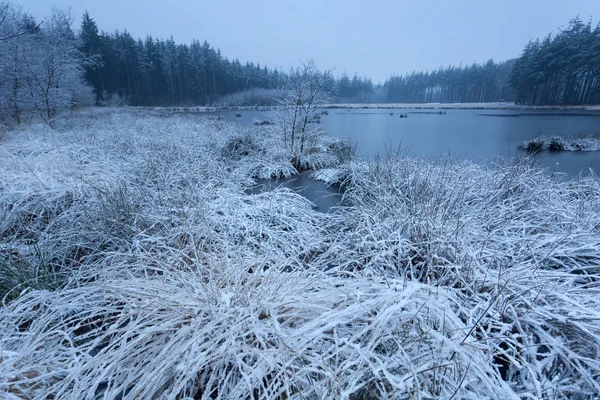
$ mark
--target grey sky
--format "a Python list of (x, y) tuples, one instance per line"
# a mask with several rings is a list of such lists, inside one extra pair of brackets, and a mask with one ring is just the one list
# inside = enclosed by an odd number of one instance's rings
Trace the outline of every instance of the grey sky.
[(384, 80), (393, 73), (400, 74), (413, 70), (432, 69), (450, 64), (468, 64), (492, 59), (499, 61), (518, 56), (529, 38), (541, 37), (567, 23), (578, 14), (585, 22), (592, 16), (594, 25), (600, 18), (600, 0), (372, 0), (368, 1), (286, 0), (79, 0), (16, 0), (28, 11), (38, 18), (48, 14), (51, 5), (71, 7), (78, 29), (81, 15), (87, 9), (102, 30), (110, 32), (126, 28), (135, 38), (150, 35), (167, 38), (172, 35), (177, 43), (188, 43), (194, 38), (207, 41), (229, 58), (236, 58), (286, 70), (309, 57), (314, 58), (320, 68), (335, 68), (334, 74), (370, 76), (375, 82)]

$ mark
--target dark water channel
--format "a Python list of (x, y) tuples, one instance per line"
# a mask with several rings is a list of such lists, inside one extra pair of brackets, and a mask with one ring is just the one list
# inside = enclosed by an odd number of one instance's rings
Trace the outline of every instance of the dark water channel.
[(315, 210), (326, 213), (343, 204), (342, 203), (342, 196), (337, 187), (329, 186), (322, 182), (311, 179), (309, 173), (305, 172), (295, 176), (285, 179), (259, 180), (256, 186), (249, 191), (250, 195), (260, 193), (280, 187), (285, 187), (295, 191), (303, 196), (313, 203)]
[[(467, 159), (478, 164), (493, 168), (500, 158), (529, 157), (529, 162), (543, 167), (568, 179), (573, 179), (581, 174), (600, 173), (600, 152), (545, 152), (537, 156), (532, 156), (516, 148), (520, 142), (534, 138), (538, 134), (549, 136), (556, 134), (566, 138), (581, 135), (600, 133), (600, 112), (531, 110), (440, 110), (406, 109), (391, 110), (375, 109), (329, 109), (328, 114), (321, 118), (322, 126), (330, 135), (348, 140), (357, 147), (359, 158), (372, 159), (378, 155), (384, 156), (391, 151), (400, 151), (408, 156), (424, 157), (432, 161), (444, 156), (449, 156), (457, 160)], [(286, 182), (273, 182), (301, 191), (303, 195), (316, 204), (321, 211), (327, 211), (331, 205), (339, 205), (339, 197), (330, 197), (336, 190), (302, 175)], [(236, 117), (237, 111), (214, 113), (244, 124), (250, 124), (255, 120), (271, 119), (269, 112), (255, 111), (241, 111), (241, 117)]]

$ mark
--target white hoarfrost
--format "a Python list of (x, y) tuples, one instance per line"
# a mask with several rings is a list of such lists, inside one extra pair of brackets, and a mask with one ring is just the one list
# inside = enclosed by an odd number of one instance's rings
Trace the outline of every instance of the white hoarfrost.
[(242, 127), (228, 122), (185, 116), (159, 117), (133, 111), (104, 110), (76, 116), (52, 128), (36, 126), (6, 133), (0, 151), (0, 288), (6, 297), (0, 312), (0, 397), (12, 399), (188, 399), (432, 399), (594, 399), (600, 391), (600, 182), (594, 178), (563, 182), (521, 164), (507, 164), (490, 171), (468, 163), (435, 164), (393, 156), (372, 163), (350, 162), (339, 164), (325, 138), (310, 151), (318, 179), (344, 187), (344, 207), (328, 215), (314, 211), (308, 201), (288, 188), (248, 195), (254, 178), (293, 174), (291, 156), (277, 137), (277, 126)]

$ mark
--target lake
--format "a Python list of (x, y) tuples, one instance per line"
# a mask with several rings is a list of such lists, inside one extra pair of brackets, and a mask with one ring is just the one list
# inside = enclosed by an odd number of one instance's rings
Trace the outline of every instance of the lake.
[[(322, 116), (321, 125), (330, 135), (348, 140), (357, 146), (359, 157), (372, 159), (378, 154), (384, 156), (388, 151), (400, 149), (404, 154), (411, 156), (422, 156), (434, 161), (442, 155), (448, 155), (457, 160), (467, 159), (479, 164), (491, 167), (498, 157), (525, 157), (530, 155), (517, 149), (519, 142), (533, 138), (538, 134), (570, 137), (583, 134), (600, 133), (600, 112), (530, 110), (441, 110), (447, 114), (439, 114), (439, 110), (407, 109), (384, 110), (380, 109), (328, 109), (329, 115)], [(535, 158), (535, 162), (553, 172), (563, 173), (570, 177), (576, 177), (581, 172), (587, 175), (591, 169), (595, 173), (600, 173), (600, 152), (563, 152), (555, 153), (545, 152)], [(269, 119), (269, 112), (253, 111), (241, 111), (242, 117), (235, 118), (236, 111), (215, 113), (240, 122), (249, 124), (256, 119)], [(399, 118), (400, 114), (406, 114), (408, 118)]]
[[(517, 149), (519, 142), (533, 138), (538, 134), (570, 137), (583, 134), (600, 133), (600, 116), (598, 112), (532, 110), (458, 110), (452, 109), (441, 110), (407, 109), (327, 109), (328, 115), (322, 115), (321, 125), (330, 135), (351, 141), (357, 148), (359, 157), (370, 159), (398, 149), (406, 155), (424, 157), (433, 161), (442, 156), (449, 156), (457, 160), (467, 159), (492, 168), (498, 157), (531, 157), (531, 162), (547, 168), (554, 173), (560, 173), (567, 178), (574, 178), (580, 174), (600, 173), (600, 152), (545, 152), (535, 157)], [(339, 204), (339, 196), (333, 196), (334, 192), (302, 175), (290, 181), (280, 182), (289, 187), (303, 190), (303, 194), (317, 205), (318, 210), (325, 211), (331, 206)], [(242, 117), (235, 117), (237, 111), (213, 113), (244, 124), (250, 124), (257, 119), (269, 119), (269, 112), (253, 111), (241, 111)], [(400, 118), (400, 114), (406, 114), (408, 118)]]

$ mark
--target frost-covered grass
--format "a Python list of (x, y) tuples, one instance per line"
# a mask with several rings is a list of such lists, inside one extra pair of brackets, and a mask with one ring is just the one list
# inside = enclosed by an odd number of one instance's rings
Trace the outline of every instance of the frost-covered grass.
[(519, 149), (534, 153), (541, 151), (600, 151), (600, 134), (593, 134), (591, 135), (581, 135), (573, 137), (562, 137), (555, 135), (550, 137), (540, 136), (530, 140), (521, 142), (519, 145)]
[(315, 177), (345, 187), (345, 207), (332, 214), (317, 213), (303, 197), (285, 188), (252, 195), (245, 194), (253, 178), (291, 174), (289, 155), (278, 145), (277, 126), (243, 127), (222, 121), (184, 117), (160, 118), (138, 114), (107, 112), (71, 118), (55, 131), (40, 126), (6, 134), (0, 152), (0, 257), (8, 274), (0, 271), (3, 288), (13, 288), (0, 311), (0, 396), (11, 399), (79, 398), (364, 399), (412, 398), (479, 399), (595, 398), (600, 391), (600, 285), (600, 182), (595, 178), (563, 182), (521, 164), (506, 164), (490, 172), (468, 163), (431, 164), (425, 161), (392, 156), (372, 163), (352, 162), (337, 164), (331, 140), (316, 142), (310, 156), (323, 159)]

